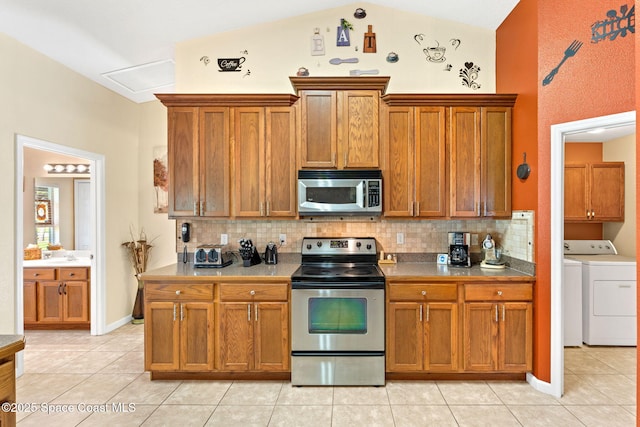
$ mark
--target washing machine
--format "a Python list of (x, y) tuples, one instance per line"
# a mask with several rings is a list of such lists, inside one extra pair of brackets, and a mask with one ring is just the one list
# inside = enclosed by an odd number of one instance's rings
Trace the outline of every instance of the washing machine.
[(636, 305), (637, 285), (636, 258), (620, 255), (610, 240), (565, 240), (564, 245), (565, 257), (582, 263), (582, 328), (583, 342), (590, 345), (636, 346), (637, 342), (637, 309)]

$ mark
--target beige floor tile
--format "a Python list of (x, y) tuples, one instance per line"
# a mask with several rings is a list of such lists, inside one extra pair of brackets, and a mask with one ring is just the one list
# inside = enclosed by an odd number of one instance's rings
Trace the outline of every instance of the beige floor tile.
[(24, 373), (44, 373), (57, 372), (58, 367), (66, 368), (70, 367), (69, 362), (79, 356), (84, 356), (89, 353), (86, 351), (40, 351), (25, 358)]
[(22, 427), (64, 427), (75, 426), (91, 415), (91, 413), (77, 411), (75, 406), (71, 406), (68, 412), (54, 412), (63, 410), (60, 406), (51, 406), (46, 410), (50, 412), (40, 410), (40, 411), (33, 413), (22, 419), (17, 423)]
[(447, 404), (452, 405), (492, 405), (501, 404), (500, 400), (487, 383), (481, 381), (473, 382), (460, 382), (456, 381), (446, 382), (437, 382), (437, 385), (441, 392)]
[(458, 425), (448, 406), (444, 405), (439, 406), (423, 405), (392, 405), (391, 408), (395, 424), (395, 427), (413, 427), (436, 426), (456, 426)]
[(116, 407), (117, 408), (112, 408), (107, 412), (94, 412), (81, 423), (80, 422), (79, 427), (124, 427), (139, 426), (156, 410), (157, 406), (155, 405), (135, 405), (132, 407), (126, 407), (126, 411)]
[(220, 403), (220, 405), (275, 405), (280, 391), (283, 386), (283, 382), (265, 381), (261, 382), (241, 381), (235, 381), (230, 387)]
[(153, 404), (160, 405), (181, 383), (181, 381), (165, 381), (159, 380), (151, 381), (148, 372), (140, 375), (126, 387), (112, 398), (108, 402), (144, 404)]
[(615, 405), (615, 402), (595, 388), (593, 386), (583, 375), (565, 375), (564, 388), (564, 394), (558, 401), (563, 405)]
[(284, 383), (281, 390), (276, 403), (278, 405), (304, 405), (308, 406), (319, 405), (332, 405), (333, 401), (333, 387), (299, 387), (293, 386), (289, 383)]
[(597, 390), (615, 402), (620, 405), (632, 405), (636, 403), (636, 383), (631, 380), (627, 377), (623, 375), (583, 375), (582, 377)]
[(391, 381), (386, 384), (386, 390), (388, 395), (389, 401), (391, 405), (445, 405), (446, 403), (436, 383), (429, 381)]
[(242, 406), (219, 406), (216, 408), (206, 424), (206, 426), (237, 427), (267, 427), (274, 409), (273, 405), (252, 406), (244, 405)]
[(230, 387), (232, 383), (231, 381), (197, 381), (183, 381), (163, 403), (164, 404), (178, 405), (189, 404), (212, 405), (218, 405)]
[(630, 413), (635, 416), (637, 416), (637, 405), (623, 405), (621, 406), (625, 409)]
[(503, 403), (507, 405), (559, 405), (560, 403), (554, 397), (536, 390), (527, 383), (525, 382), (487, 382), (489, 386)]
[(332, 416), (332, 427), (353, 427), (357, 426), (380, 427), (394, 426), (394, 421), (390, 406), (386, 405), (334, 405)]
[(16, 388), (16, 392), (17, 402), (24, 403), (46, 403), (51, 401), (90, 377), (88, 374), (25, 374), (17, 379)]
[(551, 406), (529, 405), (519, 405), (515, 406), (508, 406), (509, 409), (521, 424), (526, 427), (544, 427), (555, 426), (570, 427), (583, 425), (573, 414), (564, 407), (559, 405)]
[(67, 373), (73, 366), (73, 373), (96, 373), (124, 355), (126, 353), (120, 352), (102, 352), (92, 351), (77, 356), (70, 360), (64, 364), (58, 364), (47, 371), (51, 373)]
[(58, 397), (52, 403), (73, 403), (96, 404), (105, 403), (135, 380), (138, 374), (95, 374)]
[(586, 352), (581, 352), (573, 354), (567, 354), (565, 351), (565, 359), (564, 361), (565, 369), (575, 374), (589, 373), (610, 374), (616, 373), (616, 370), (604, 362), (594, 357)]
[(589, 406), (567, 406), (566, 408), (572, 413), (586, 426), (631, 427), (636, 425), (636, 418), (622, 407), (618, 406), (605, 406), (591, 405)]
[(334, 396), (333, 405), (389, 405), (389, 399), (385, 387), (334, 387)]
[(216, 406), (202, 405), (161, 405), (149, 416), (142, 426), (166, 426), (171, 427), (175, 426), (186, 427), (201, 427), (208, 421)]
[(99, 373), (137, 373), (139, 374), (144, 372), (144, 351), (133, 351), (126, 353), (121, 357), (111, 363), (103, 368)]
[(520, 426), (520, 424), (511, 412), (504, 405), (452, 405), (450, 408), (459, 426), (463, 427), (472, 426), (498, 426), (502, 427), (513, 426)]
[(269, 427), (298, 427), (303, 426), (324, 427), (332, 427), (332, 406), (328, 405), (312, 406), (300, 406), (286, 405), (275, 407), (269, 423)]

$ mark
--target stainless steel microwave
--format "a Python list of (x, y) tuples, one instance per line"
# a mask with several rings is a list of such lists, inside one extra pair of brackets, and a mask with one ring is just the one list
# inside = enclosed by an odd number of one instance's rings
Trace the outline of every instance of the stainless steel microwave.
[(380, 170), (299, 170), (298, 175), (298, 213), (302, 216), (325, 215), (382, 215), (382, 175)]

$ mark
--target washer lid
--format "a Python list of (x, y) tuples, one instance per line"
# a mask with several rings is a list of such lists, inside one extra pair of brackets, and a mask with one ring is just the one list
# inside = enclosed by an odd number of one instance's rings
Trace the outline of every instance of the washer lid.
[(564, 252), (565, 256), (570, 255), (603, 255), (605, 254), (616, 255), (617, 251), (611, 240), (564, 240)]

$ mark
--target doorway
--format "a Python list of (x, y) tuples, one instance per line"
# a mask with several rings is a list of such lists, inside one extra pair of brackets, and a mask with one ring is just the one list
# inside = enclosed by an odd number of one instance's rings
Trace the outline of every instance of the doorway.
[(551, 380), (547, 387), (535, 387), (560, 398), (564, 390), (564, 360), (563, 294), (562, 284), (564, 269), (564, 252), (563, 248), (564, 236), (564, 144), (567, 137), (573, 134), (601, 128), (612, 128), (635, 125), (636, 121), (636, 111), (622, 113), (565, 123), (551, 126), (551, 273)]
[[(16, 205), (15, 213), (16, 217), (15, 251), (16, 263), (16, 287), (15, 310), (16, 334), (24, 334), (23, 286), (23, 265), (24, 219), (24, 201), (25, 195), (23, 191), (25, 147), (57, 154), (87, 159), (90, 165), (89, 196), (90, 215), (88, 228), (90, 236), (89, 250), (92, 256), (91, 263), (90, 308), (91, 328), (90, 335), (103, 335), (106, 331), (105, 300), (105, 225), (105, 196), (104, 173), (104, 155), (85, 151), (21, 135), (16, 135), (16, 177), (15, 181)], [(23, 361), (21, 355), (17, 361), (17, 370), (20, 375), (23, 370)]]

